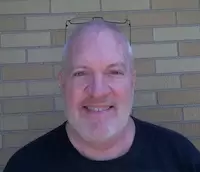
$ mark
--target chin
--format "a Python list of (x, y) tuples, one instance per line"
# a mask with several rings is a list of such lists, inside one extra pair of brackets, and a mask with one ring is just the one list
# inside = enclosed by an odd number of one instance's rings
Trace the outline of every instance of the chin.
[(77, 113), (76, 118), (72, 117), (73, 118), (68, 118), (68, 120), (71, 125), (83, 139), (89, 142), (103, 142), (108, 140), (116, 135), (126, 126), (127, 120), (127, 119), (123, 117), (119, 118), (115, 116), (113, 119), (113, 117), (109, 119), (110, 118), (105, 118), (102, 120), (93, 120), (86, 118), (80, 118), (80, 114)]
[(114, 136), (114, 135), (118, 133), (120, 129), (119, 130), (119, 126), (115, 126), (111, 127), (107, 126), (100, 126), (95, 128), (89, 127), (89, 125), (85, 126), (83, 126), (78, 129), (78, 133), (80, 134), (83, 139), (89, 142), (103, 142), (108, 140)]

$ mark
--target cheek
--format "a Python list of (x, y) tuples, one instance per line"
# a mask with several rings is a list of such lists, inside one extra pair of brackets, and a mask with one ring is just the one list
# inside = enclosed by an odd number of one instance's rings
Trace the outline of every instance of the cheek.
[(119, 83), (111, 84), (112, 90), (113, 88), (114, 94), (119, 98), (116, 100), (123, 101), (130, 101), (130, 97), (132, 96), (132, 88), (130, 83), (128, 82), (121, 82)]
[(66, 102), (69, 108), (71, 108), (77, 106), (81, 101), (83, 96), (83, 92), (81, 88), (76, 86), (77, 85), (72, 84), (68, 84), (65, 88), (65, 96)]

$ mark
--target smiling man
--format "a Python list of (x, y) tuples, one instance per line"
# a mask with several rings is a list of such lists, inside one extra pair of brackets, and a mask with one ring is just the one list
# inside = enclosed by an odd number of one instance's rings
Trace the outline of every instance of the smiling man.
[[(130, 116), (133, 100), (133, 93), (135, 82), (135, 72), (132, 66), (132, 55), (126, 39), (121, 35), (117, 29), (113, 30), (107, 27), (105, 23), (101, 21), (96, 21), (93, 23), (89, 24), (80, 30), (78, 34), (72, 35), (72, 38), (68, 44), (68, 48), (65, 52), (65, 58), (69, 65), (64, 65), (63, 70), (59, 76), (66, 104), (66, 113), (69, 124), (67, 127), (69, 138), (73, 144), (77, 149), (80, 147), (84, 154), (91, 158), (104, 160), (113, 157), (113, 158), (118, 154), (123, 154), (125, 150), (129, 149), (132, 143), (134, 132), (134, 124)], [(103, 152), (106, 147), (107, 153)], [(125, 138), (126, 142), (122, 142)]]
[(75, 30), (64, 49), (63, 62), (63, 67), (58, 76), (61, 89), (64, 100), (66, 120), (62, 125), (39, 138), (20, 149), (8, 162), (4, 172), (56, 172), (103, 172), (184, 172), (191, 172), (200, 171), (200, 153), (185, 137), (173, 131), (159, 127), (149, 123), (142, 121), (131, 116), (133, 101), (136, 76), (134, 66), (133, 56), (130, 45), (124, 35), (119, 31), (115, 25), (100, 20), (90, 22)]

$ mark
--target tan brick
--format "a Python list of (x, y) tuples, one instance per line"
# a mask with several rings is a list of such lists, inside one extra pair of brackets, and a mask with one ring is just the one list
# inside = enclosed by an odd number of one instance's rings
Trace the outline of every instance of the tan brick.
[(139, 26), (156, 25), (174, 24), (176, 23), (176, 19), (175, 14), (174, 12), (147, 12), (143, 13), (130, 13), (128, 16), (129, 20), (130, 19), (132, 27), (133, 26)]
[(25, 64), (27, 65), (14, 65), (6, 66), (2, 68), (3, 75), (2, 75), (4, 80), (8, 80), (25, 79), (39, 79), (48, 78), (52, 78), (53, 74), (52, 67), (51, 65), (39, 65), (41, 64), (35, 65), (29, 65)]
[(22, 83), (4, 83), (0, 84), (0, 97), (3, 96), (1, 97), (16, 96), (23, 96), (27, 95), (26, 86), (26, 84), (21, 82)]
[(66, 21), (75, 17), (75, 15), (69, 15), (65, 16), (61, 15), (63, 16), (42, 16), (32, 17), (28, 17), (26, 18), (27, 24), (27, 29), (30, 30), (43, 30), (48, 29), (46, 30), (51, 29), (63, 29), (65, 26)]
[(200, 74), (185, 74), (181, 76), (182, 86), (184, 88), (199, 87), (200, 87)]
[(177, 40), (181, 40), (200, 39), (200, 35), (199, 28), (200, 27), (194, 26), (190, 27), (177, 27), (161, 28), (154, 28), (154, 40), (157, 41), (164, 41)]
[(65, 31), (63, 30), (58, 30), (54, 31), (51, 33), (52, 37), (52, 45), (57, 45), (55, 46), (60, 45), (64, 45), (65, 43)]
[(4, 148), (8, 148), (21, 147), (32, 141), (41, 136), (45, 133), (44, 132), (38, 131), (23, 131), (19, 132), (13, 132), (8, 134), (4, 134), (3, 138), (3, 142)]
[(102, 13), (101, 11), (98, 11), (94, 12), (89, 12), (85, 13), (77, 14), (77, 20), (81, 20), (79, 21), (83, 20), (79, 18), (84, 18), (84, 20), (86, 19), (88, 20), (89, 18), (89, 20), (93, 18), (91, 17), (102, 17), (106, 20), (111, 21), (109, 20), (114, 21), (112, 20), (117, 21), (124, 21), (127, 17), (127, 13), (129, 12), (120, 11), (109, 13), (111, 12), (104, 12)]
[(4, 64), (15, 63), (25, 63), (25, 51), (23, 50), (15, 50), (11, 49), (9, 50), (0, 50), (0, 64)]
[(166, 44), (145, 44), (133, 45), (133, 49), (134, 55), (136, 58), (143, 58), (160, 57), (164, 57), (177, 56), (177, 44), (173, 43), (171, 44), (167, 43), (169, 44), (164, 43)]
[[(121, 34), (125, 34), (124, 35), (127, 39), (129, 42), (131, 40), (132, 42), (132, 39), (130, 39), (130, 29), (128, 25), (127, 26), (119, 27), (118, 26), (119, 30), (123, 33)], [(132, 30), (133, 30), (133, 29), (132, 28)], [(132, 35), (132, 37), (133, 37), (133, 36)]]
[(142, 120), (151, 122), (155, 122), (170, 121), (180, 121), (182, 118), (182, 113), (181, 108), (160, 108), (156, 109), (138, 109), (134, 110), (134, 116)]
[(85, 12), (96, 11), (100, 11), (100, 7), (99, 0), (85, 0), (84, 2), (80, 0), (67, 0), (69, 1), (63, 0), (51, 0), (51, 12), (54, 13), (72, 12)]
[(148, 28), (146, 29), (132, 29), (131, 41), (134, 42), (144, 42), (153, 41), (153, 31), (150, 27), (150, 29)]
[(199, 46), (200, 48), (200, 43), (198, 42), (180, 42), (179, 45), (179, 51), (181, 56), (199, 56), (200, 54), (200, 50)]
[(102, 7), (103, 11), (107, 11), (124, 10), (134, 10), (149, 9), (149, 0), (134, 0), (136, 1), (128, 0), (121, 1), (119, 0), (102, 0)]
[(47, 48), (43, 49), (32, 49), (28, 50), (28, 62), (60, 62), (62, 60), (62, 56), (63, 48)]
[(200, 22), (200, 12), (198, 11), (180, 11), (182, 12), (177, 12), (177, 20), (178, 24), (196, 24), (194, 23), (199, 24)]
[(1, 149), (3, 144), (2, 143), (2, 135), (0, 135), (0, 149)]
[(151, 74), (155, 73), (155, 61), (150, 59), (135, 59), (134, 64), (135, 62), (135, 67), (137, 75), (144, 74)]
[(179, 76), (149, 76), (147, 77), (137, 77), (136, 84), (136, 89), (139, 90), (150, 90), (159, 89), (176, 88), (180, 88), (180, 81)]
[(156, 96), (154, 92), (147, 93), (137, 92), (136, 91), (134, 98), (134, 106), (145, 106), (156, 105)]
[(55, 100), (55, 106), (56, 110), (64, 110), (64, 99), (60, 97), (56, 97)]
[(6, 149), (0, 149), (0, 166), (5, 166), (6, 165), (8, 161), (11, 157), (19, 148), (10, 148)]
[(200, 103), (200, 91), (198, 90), (189, 90), (187, 91), (172, 91), (158, 92), (158, 98), (159, 104), (167, 105), (168, 104), (191, 104)]
[(198, 8), (198, 0), (166, 0), (168, 1), (164, 0), (152, 0), (152, 8), (155, 9), (177, 9), (188, 8), (186, 9), (191, 8)]
[(189, 108), (184, 108), (184, 120), (200, 120), (200, 108), (198, 107), (187, 107)]
[(196, 123), (189, 123), (183, 124), (183, 134), (188, 137), (196, 136), (200, 136), (200, 122)]
[(1, 130), (23, 130), (28, 129), (28, 120), (27, 116), (4, 116), (2, 117), (1, 118)]
[(29, 95), (49, 95), (58, 94), (60, 93), (60, 89), (58, 85), (58, 82), (56, 81), (39, 81), (35, 82), (29, 82), (28, 87), (29, 85)]
[(123, 20), (127, 19), (127, 14), (129, 13), (123, 12), (118, 11), (116, 12), (111, 12), (113, 13), (107, 12), (109, 13), (103, 12), (105, 13), (100, 12), (99, 14), (95, 12), (95, 13), (91, 15), (91, 17), (95, 16), (99, 17), (97, 16), (102, 16), (105, 20), (112, 21), (125, 21)]
[(64, 116), (64, 113), (54, 112), (55, 113), (44, 114), (34, 115), (30, 115), (29, 118), (29, 129), (45, 129), (54, 128), (60, 125), (66, 120)]
[(7, 17), (1, 16), (0, 19), (0, 31), (4, 31), (17, 30), (21, 30), (25, 28), (25, 26), (24, 17), (8, 16), (10, 17), (6, 16)]
[(184, 72), (195, 71), (199, 71), (200, 69), (200, 59), (196, 58), (191, 58), (189, 59), (180, 59), (164, 60), (156, 60), (156, 73), (163, 73), (180, 72)]
[(54, 72), (55, 70), (54, 74), (56, 78), (58, 78), (58, 74), (62, 68), (61, 65), (55, 65), (54, 68)]
[(47, 0), (37, 1), (28, 0), (24, 1), (14, 1), (16, 2), (10, 1), (6, 1), (0, 2), (0, 14), (16, 14), (33, 13), (48, 13), (49, 11), (49, 1)]
[(1, 46), (4, 47), (15, 47), (32, 46), (47, 46), (51, 44), (50, 35), (50, 33), (48, 32), (39, 32), (35, 33), (26, 33), (8, 34), (2, 34), (1, 37)]
[(32, 112), (48, 111), (52, 111), (53, 109), (53, 99), (51, 98), (33, 98), (29, 99), (25, 98), (23, 99), (15, 99), (5, 100), (4, 103), (4, 112), (7, 113), (15, 113)]
[(192, 140), (193, 145), (200, 151), (200, 139), (194, 139), (196, 140)]
[(183, 134), (183, 125), (179, 123), (164, 123), (159, 126), (161, 126), (168, 129), (172, 130), (181, 134)]

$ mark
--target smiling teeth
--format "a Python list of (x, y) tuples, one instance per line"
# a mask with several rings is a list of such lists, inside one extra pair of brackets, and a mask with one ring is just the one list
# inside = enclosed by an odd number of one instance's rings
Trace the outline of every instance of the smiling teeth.
[(108, 110), (109, 108), (110, 107), (102, 108), (97, 108), (91, 107), (87, 107), (88, 109), (94, 111), (98, 112)]

